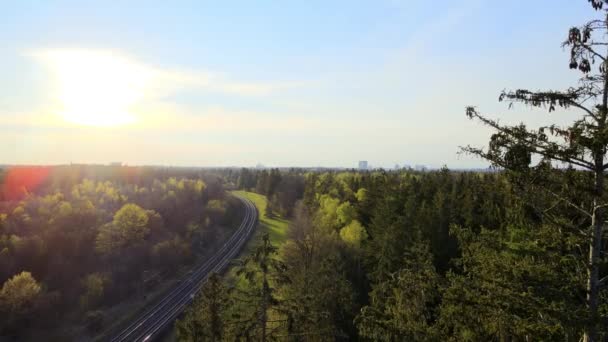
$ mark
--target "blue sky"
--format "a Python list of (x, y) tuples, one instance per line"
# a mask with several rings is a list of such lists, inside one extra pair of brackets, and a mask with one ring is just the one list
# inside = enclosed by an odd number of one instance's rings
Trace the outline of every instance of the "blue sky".
[[(476, 104), (480, 110), (509, 122), (524, 121), (534, 125), (550, 121), (569, 122), (575, 114), (559, 112), (550, 116), (541, 111), (509, 110), (497, 101), (498, 93), (504, 88), (561, 89), (573, 83), (579, 75), (567, 69), (568, 55), (560, 46), (568, 29), (598, 15), (584, 0), (438, 1), (411, 0), (361, 1), (145, 1), (15, 1), (3, 4), (0, 25), (0, 163), (47, 164), (78, 162), (215, 166), (266, 164), (270, 166), (356, 166), (357, 160), (367, 160), (375, 166), (391, 167), (396, 164), (421, 164), (459, 168), (484, 166), (483, 161), (457, 155), (459, 145), (485, 145), (491, 132), (466, 118), (463, 107)], [(117, 119), (106, 125), (99, 125), (100, 116)], [(138, 95), (119, 101), (124, 91)], [(133, 115), (132, 122), (119, 118)]]

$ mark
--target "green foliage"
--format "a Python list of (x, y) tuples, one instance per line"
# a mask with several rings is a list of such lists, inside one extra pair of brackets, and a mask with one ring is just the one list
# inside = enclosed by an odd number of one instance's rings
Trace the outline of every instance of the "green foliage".
[(252, 201), (256, 207), (260, 216), (259, 219), (259, 224), (253, 237), (245, 248), (246, 253), (255, 248), (254, 244), (261, 238), (263, 234), (268, 233), (269, 235), (271, 244), (277, 246), (283, 244), (287, 238), (288, 226), (288, 221), (281, 217), (277, 216), (268, 216), (266, 215), (268, 203), (268, 199), (262, 195), (250, 192), (240, 191), (234, 191), (234, 195), (242, 196)]
[(222, 282), (222, 278), (217, 274), (213, 272), (209, 277), (197, 296), (193, 304), (187, 311), (183, 319), (178, 321), (176, 325), (177, 340), (182, 341), (190, 341), (194, 342), (203, 341), (222, 341), (226, 327), (227, 313), (228, 308), (232, 305), (228, 290)]
[(337, 208), (336, 213), (337, 211), (337, 220), (338, 224), (343, 225), (348, 225), (354, 220), (358, 217), (355, 216), (357, 215), (355, 207), (350, 204), (350, 202), (345, 202), (340, 204)]
[(316, 217), (316, 221), (318, 226), (323, 228), (329, 231), (335, 231), (339, 228), (340, 224), (338, 213), (338, 209), (340, 205), (340, 200), (331, 196), (332, 195), (322, 194), (318, 200), (319, 206)]
[[(96, 241), (96, 247), (97, 251), (105, 255), (120, 252), (121, 249), (136, 245), (143, 243), (150, 230), (148, 226), (149, 219), (148, 212), (136, 204), (128, 203), (120, 208), (114, 215), (112, 222), (105, 225), (100, 228)], [(154, 212), (149, 213), (154, 217)]]
[(356, 198), (358, 202), (364, 202), (367, 200), (368, 192), (365, 188), (360, 188), (356, 193)]
[(274, 317), (277, 313), (279, 302), (276, 293), (277, 284), (282, 282), (284, 267), (283, 263), (276, 258), (277, 248), (271, 243), (269, 233), (265, 233), (258, 242), (257, 246), (246, 256), (241, 265), (237, 268), (236, 275), (244, 280), (245, 286), (237, 290), (232, 298), (235, 302), (230, 311), (232, 323), (227, 333), (230, 339), (267, 341), (273, 336), (277, 334)]
[(302, 197), (304, 190), (304, 180), (301, 175), (301, 171), (294, 169), (288, 171), (276, 169), (266, 170), (255, 170), (244, 168), (239, 171), (234, 173), (226, 171), (228, 180), (236, 184), (236, 188), (245, 191), (254, 191), (267, 197), (269, 203), (266, 209), (263, 213), (268, 213), (269, 218), (274, 213), (286, 218), (291, 216), (296, 203)]
[(104, 290), (108, 281), (106, 277), (101, 274), (97, 273), (93, 273), (86, 276), (82, 281), (82, 285), (84, 289), (83, 293), (80, 297), (80, 305), (83, 310), (92, 309), (101, 302), (102, 298), (103, 300)]
[(500, 236), (499, 232), (483, 230), (479, 236), (466, 229), (455, 228), (455, 232), (463, 249), (462, 266), (465, 271), (461, 274), (451, 273), (448, 277), (449, 284), (443, 297), (440, 322), (446, 334), (456, 340), (523, 339), (533, 337), (543, 340), (554, 340), (561, 339), (565, 336), (575, 336), (584, 327), (585, 315), (584, 305), (579, 295), (585, 291), (576, 272), (576, 262), (563, 252), (566, 245), (555, 228), (548, 226), (544, 226), (534, 229), (509, 228), (510, 237), (505, 239)]
[(98, 252), (104, 255), (109, 255), (120, 250), (125, 244), (125, 240), (121, 230), (116, 226), (111, 223), (104, 225), (100, 228), (96, 239), (96, 243), (95, 247)]
[(298, 205), (290, 229), (290, 239), (282, 246), (281, 255), (285, 265), (284, 281), (279, 289), (280, 296), (282, 300), (280, 310), (286, 320), (283, 335), (288, 336), (293, 340), (332, 340), (345, 337), (353, 330), (352, 325), (353, 312), (356, 309), (352, 285), (347, 276), (347, 266), (341, 255), (342, 244), (335, 234), (315, 226), (304, 208)]
[[(593, 179), (589, 173), (534, 165), (525, 168), (526, 160), (514, 154), (508, 159), (520, 166), (518, 176), (509, 172), (451, 172), (446, 169), (428, 172), (314, 172), (288, 171), (241, 174), (243, 186), (264, 177), (270, 196), (237, 192), (254, 200), (260, 212), (262, 243), (251, 250), (239, 273), (242, 278), (230, 294), (220, 282), (203, 291), (192, 308), (177, 327), (181, 340), (235, 339), (313, 341), (346, 339), (357, 340), (574, 340), (595, 321), (586, 309), (586, 234), (579, 228), (591, 226), (591, 220), (570, 204), (589, 204), (587, 187)], [(83, 180), (59, 190), (33, 196), (9, 206), (0, 231), (0, 271), (5, 280), (22, 270), (31, 270), (50, 291), (61, 291), (62, 307), (81, 304), (89, 310), (123, 298), (141, 285), (143, 269), (166, 275), (212, 242), (225, 216), (234, 214), (233, 205), (211, 186), (176, 177), (153, 178), (140, 184)], [(305, 183), (302, 202), (295, 204), (279, 196), (289, 193), (284, 185)], [(529, 191), (526, 176), (534, 176), (555, 193)], [(604, 318), (608, 309), (605, 289), (600, 292), (599, 315)], [(32, 309), (41, 314), (40, 304), (48, 293), (40, 291)], [(239, 173), (227, 170), (221, 174), (237, 183)], [(291, 224), (280, 218), (290, 206)], [(275, 217), (263, 215), (269, 203)], [(553, 195), (568, 196), (569, 203)], [(272, 173), (276, 184), (269, 186)], [(215, 299), (219, 306), (212, 308)]]
[(182, 264), (192, 258), (192, 250), (190, 244), (180, 238), (177, 235), (174, 239), (170, 239), (159, 242), (152, 247), (151, 255), (156, 265), (162, 269), (171, 272), (175, 272), (174, 265)]
[(349, 245), (357, 248), (361, 247), (361, 245), (368, 237), (367, 233), (365, 229), (358, 220), (352, 220), (347, 226), (343, 227), (340, 231), (340, 236), (343, 241)]
[[(475, 107), (467, 107), (465, 114), (494, 130), (487, 149), (467, 146), (463, 151), (485, 159), (497, 167), (503, 168), (517, 186), (524, 200), (531, 200), (545, 223), (560, 226), (559, 235), (566, 239), (572, 229), (587, 237), (586, 243), (578, 246), (578, 250), (562, 252), (577, 261), (584, 276), (579, 280), (586, 285), (586, 311), (583, 338), (586, 342), (604, 340), (608, 335), (605, 322), (608, 317), (601, 315), (601, 298), (608, 260), (603, 251), (606, 245), (605, 226), (608, 197), (605, 184), (606, 160), (608, 156), (608, 70), (605, 65), (608, 57), (605, 47), (608, 43), (608, 16), (592, 19), (580, 27), (569, 28), (567, 39), (562, 45), (570, 51), (569, 67), (581, 72), (580, 82), (575, 86), (562, 90), (533, 91), (522, 89), (501, 92), (498, 101), (507, 101), (511, 106), (518, 103), (535, 108), (546, 108), (550, 113), (560, 107), (577, 115), (569, 125), (551, 124), (532, 129), (523, 124), (515, 125), (506, 125), (482, 115)], [(595, 10), (601, 10), (605, 1), (590, 1)], [(539, 196), (547, 196), (551, 200), (537, 201)], [(576, 178), (578, 184), (572, 186), (572, 178)], [(571, 177), (577, 173), (579, 177)]]
[[(22, 336), (37, 329), (61, 329), (76, 322), (87, 324), (81, 312), (109, 307), (150, 286), (144, 274), (156, 274), (160, 281), (182, 266), (192, 262), (195, 252), (212, 247), (220, 233), (236, 216), (223, 192), (221, 181), (200, 171), (190, 171), (181, 169), (121, 168), (75, 165), (46, 168), (47, 176), (37, 188), (28, 189), (28, 196), (2, 197), (0, 203), (0, 283), (8, 281), (16, 274), (27, 271), (35, 275), (41, 290), (30, 305), (25, 305), (27, 314), (8, 314), (8, 301), (4, 301), (1, 309), (6, 321), (0, 328), (4, 332)], [(189, 224), (201, 227), (201, 233), (191, 240)], [(14, 174), (31, 173), (27, 167), (10, 169)], [(216, 206), (227, 209), (223, 211), (215, 211)]]
[[(540, 224), (536, 208), (547, 203), (548, 197), (537, 196), (522, 202), (517, 188), (504, 173), (456, 173), (444, 169), (438, 172), (416, 173), (373, 173), (363, 175), (345, 174), (311, 177), (307, 185), (308, 202), (304, 211), (311, 212), (312, 219), (306, 220), (296, 215), (281, 257), (287, 265), (287, 283), (280, 288), (290, 329), (294, 334), (301, 333), (301, 328), (320, 336), (329, 331), (375, 340), (484, 340), (501, 338), (523, 340), (535, 335), (550, 340), (576, 335), (583, 327), (585, 318), (581, 296), (584, 291), (581, 280), (580, 266), (572, 257), (582, 240), (572, 229), (560, 236), (558, 225)], [(337, 209), (346, 203), (354, 203), (356, 221), (341, 229), (338, 241), (335, 233), (340, 221)], [(329, 286), (324, 276), (339, 284), (348, 284), (351, 294), (327, 298), (320, 289)], [(329, 312), (323, 305), (338, 301), (343, 310), (335, 321), (317, 319), (314, 313)], [(367, 233), (367, 239), (356, 238), (365, 253), (360, 253), (346, 237), (353, 232)], [(324, 274), (316, 260), (335, 260), (330, 274)], [(356, 331), (349, 330), (347, 317), (355, 317)], [(365, 198), (360, 201), (351, 198), (364, 188)], [(449, 229), (455, 225), (467, 225), (467, 230)]]
[(436, 319), (436, 304), (440, 296), (440, 277), (436, 272), (432, 262), (432, 257), (424, 245), (414, 245), (405, 258), (403, 268), (393, 274), (386, 280), (374, 286), (370, 294), (370, 304), (362, 309), (356, 320), (359, 332), (362, 336), (371, 340), (380, 341), (408, 340), (415, 341), (430, 341), (437, 340), (437, 335), (434, 329), (434, 323)]
[(148, 221), (148, 216), (145, 210), (136, 204), (128, 203), (116, 212), (113, 219), (113, 223), (116, 228), (119, 229), (127, 244), (132, 243), (137, 243), (143, 240), (149, 232), (149, 228), (147, 227)]
[[(521, 183), (508, 172), (452, 172), (444, 168), (439, 171), (419, 173), (409, 171), (360, 173), (347, 172), (301, 173), (306, 185), (303, 201), (295, 206), (286, 241), (272, 260), (279, 259), (283, 266), (265, 273), (258, 262), (249, 263), (250, 279), (239, 284), (233, 297), (224, 337), (263, 338), (262, 325), (267, 328), (266, 338), (299, 341), (310, 340), (317, 341), (341, 339), (462, 341), (492, 340), (574, 340), (591, 320), (585, 309), (585, 264), (580, 263), (586, 238), (577, 228), (577, 224), (590, 224), (578, 210), (546, 193), (523, 192)], [(581, 187), (589, 181), (589, 175), (575, 170), (553, 170), (545, 174), (545, 182), (555, 182), (555, 190), (567, 193), (581, 203), (586, 199)], [(258, 201), (263, 220), (270, 220), (263, 215), (266, 202), (260, 195)], [(600, 313), (608, 310), (603, 300)], [(268, 286), (264, 291), (264, 272)]]
[(37, 281), (32, 276), (30, 272), (26, 272), (24, 271), (12, 277), (4, 283), (0, 292), (0, 307), (11, 316), (16, 315), (22, 315), (32, 309), (35, 301), (41, 293), (41, 287)]

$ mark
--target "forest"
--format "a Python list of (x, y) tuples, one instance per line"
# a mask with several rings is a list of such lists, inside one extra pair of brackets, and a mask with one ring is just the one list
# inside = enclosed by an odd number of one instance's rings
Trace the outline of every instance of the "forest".
[[(507, 171), (467, 172), (444, 169), (422, 173), (408, 170), (361, 172), (351, 170), (319, 172), (301, 169), (239, 169), (201, 170), (69, 166), (49, 168), (11, 168), (3, 170), (2, 209), (2, 314), (7, 316), (1, 328), (5, 336), (22, 336), (24, 327), (32, 326), (48, 331), (63, 319), (77, 315), (92, 332), (102, 328), (104, 310), (139, 292), (143, 283), (168, 276), (180, 265), (190, 264), (223, 237), (224, 229), (240, 219), (240, 209), (223, 190), (235, 188), (263, 194), (268, 200), (265, 214), (290, 218), (287, 241), (274, 246), (265, 235), (256, 243), (253, 251), (235, 263), (237, 281), (213, 274), (185, 314), (176, 324), (176, 336), (179, 341), (246, 340), (311, 341), (352, 340), (478, 341), (483, 340), (577, 340), (593, 319), (586, 308), (585, 236), (575, 228), (588, 220), (581, 211), (547, 193), (529, 191), (521, 173)], [(590, 176), (579, 170), (552, 169), (545, 174), (568, 183), (554, 183), (556, 191), (567, 192), (577, 203), (585, 200), (584, 184)], [(598, 336), (605, 336), (608, 292), (604, 287), (600, 293)], [(603, 260), (600, 274), (608, 273)]]
[[(564, 230), (564, 224), (584, 220), (579, 212), (546, 196), (524, 195), (518, 183), (505, 172), (455, 172), (443, 170), (422, 173), (409, 171), (377, 172), (327, 172), (283, 171), (287, 179), (300, 178), (305, 184), (301, 199), (288, 212), (292, 213), (287, 242), (275, 247), (263, 238), (257, 248), (239, 267), (243, 278), (242, 284), (235, 286), (217, 279), (207, 282), (191, 311), (177, 325), (179, 340), (290, 340), (297, 341), (354, 340), (469, 341), (492, 340), (577, 340), (591, 317), (586, 316), (584, 271), (585, 267), (584, 237), (574, 231)], [(271, 172), (247, 170), (241, 174), (257, 180), (252, 190), (259, 189)], [(602, 289), (600, 315), (606, 320), (608, 291)], [(550, 215), (541, 208), (551, 207), (559, 216)], [(569, 171), (574, 179), (584, 175), (576, 171)], [(607, 334), (603, 323), (599, 333)]]
[[(466, 156), (480, 158), (492, 167), (486, 172), (460, 172), (444, 168), (430, 172), (394, 171), (371, 171), (241, 170), (238, 174), (233, 171), (227, 177), (239, 188), (262, 193), (269, 199), (268, 215), (279, 214), (291, 218), (287, 241), (275, 246), (265, 234), (255, 249), (238, 264), (235, 279), (224, 281), (216, 275), (207, 282), (192, 307), (176, 325), (178, 339), (184, 341), (323, 341), (346, 340), (381, 341), (606, 341), (608, 337), (608, 272), (606, 216), (608, 201), (605, 184), (608, 147), (608, 69), (606, 0), (587, 0), (592, 11), (602, 14), (580, 26), (570, 28), (562, 45), (570, 57), (565, 65), (581, 76), (578, 83), (562, 91), (517, 89), (500, 92), (499, 99), (511, 108), (539, 109), (560, 115), (576, 115), (569, 125), (550, 124), (532, 128), (523, 124), (507, 124), (484, 114), (475, 106), (466, 106), (463, 115), (493, 131), (486, 147), (462, 146), (459, 150)], [(301, 185), (302, 192), (291, 192), (282, 187), (283, 182)]]
[[(0, 170), (0, 340), (93, 340), (123, 313), (119, 307), (134, 301), (146, 301), (148, 294), (184, 275), (184, 270), (213, 254), (242, 220), (244, 210), (231, 191), (255, 195), (263, 200), (261, 213), (247, 215), (259, 230), (250, 246), (235, 250), (229, 272), (206, 274), (197, 295), (184, 297), (192, 302), (174, 323), (171, 339), (191, 341), (608, 341), (608, 196), (606, 178), (608, 164), (608, 0), (586, 0), (594, 19), (566, 31), (562, 48), (569, 57), (563, 64), (581, 79), (566, 90), (503, 90), (497, 98), (509, 108), (549, 112), (548, 119), (559, 123), (571, 118), (570, 124), (553, 123), (537, 126), (500, 120), (472, 104), (462, 108), (462, 120), (470, 120), (490, 131), (486, 146), (462, 146), (458, 149), (463, 157), (477, 158), (488, 169), (456, 170), (446, 166), (427, 171), (407, 169), (228, 168), (144, 167), (87, 165), (37, 166), (9, 166)], [(279, 227), (264, 223), (269, 217), (288, 222), (284, 239), (271, 238)]]
[[(211, 174), (182, 169), (164, 169), (73, 165), (53, 167), (16, 167), (3, 169), (0, 205), (0, 268), (0, 312), (3, 319), (0, 323), (0, 335), (25, 338), (26, 332), (39, 330), (50, 339), (55, 327), (67, 328), (66, 321), (85, 325), (89, 333), (97, 333), (116, 317), (105, 317), (101, 308), (109, 308), (133, 296), (143, 296), (161, 282), (174, 276), (181, 266), (190, 265), (197, 259), (211, 252), (240, 218), (241, 209), (238, 203), (226, 196), (219, 179)], [(59, 340), (64, 339), (66, 331), (56, 331)]]

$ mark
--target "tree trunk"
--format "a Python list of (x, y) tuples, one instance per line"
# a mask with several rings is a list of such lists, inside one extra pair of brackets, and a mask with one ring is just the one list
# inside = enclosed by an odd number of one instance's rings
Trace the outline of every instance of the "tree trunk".
[[(587, 304), (592, 321), (587, 328), (584, 335), (584, 342), (593, 342), (597, 341), (597, 330), (596, 332), (598, 306), (599, 284), (599, 267), (598, 263), (601, 250), (601, 233), (603, 224), (603, 215), (602, 208), (598, 208), (599, 204), (596, 198), (594, 202), (594, 209), (592, 219), (592, 230), (589, 243), (589, 260), (587, 286)], [(601, 183), (603, 188), (603, 181), (595, 183)], [(603, 174), (599, 177), (603, 179)]]
[[(591, 320), (584, 334), (583, 342), (594, 342), (598, 340), (597, 335), (598, 306), (599, 296), (599, 261), (601, 253), (602, 241), (602, 233), (604, 221), (604, 210), (602, 201), (604, 193), (604, 159), (606, 152), (606, 146), (603, 137), (594, 149), (595, 183), (593, 206), (591, 230), (589, 238), (589, 248), (588, 271), (587, 284), (586, 288), (587, 292), (587, 304)], [(600, 110), (597, 130), (600, 137), (605, 136), (606, 121), (608, 113), (608, 67), (604, 73), (604, 85), (602, 103)]]
[(268, 262), (269, 264), (268, 256), (269, 252), (268, 249), (269, 240), (264, 241), (264, 248), (265, 252), (263, 256), (263, 264), (262, 269), (263, 277), (262, 300), (261, 324), (262, 326), (262, 342), (267, 342), (267, 324), (268, 316), (267, 318), (269, 304), (270, 300), (270, 288), (268, 282), (267, 274), (268, 270)]
[(267, 340), (267, 314), (269, 298), (268, 292), (269, 294), (269, 286), (267, 280), (266, 273), (264, 273), (263, 280), (263, 288), (262, 311), (261, 313), (262, 317), (261, 321), (262, 331), (262, 342), (266, 342)]
[[(587, 293), (587, 305), (591, 320), (584, 333), (584, 342), (593, 342), (597, 341), (597, 326), (598, 312), (599, 290), (599, 261), (601, 253), (602, 241), (602, 234), (604, 219), (604, 210), (602, 201), (604, 193), (604, 179), (603, 162), (606, 149), (602, 146), (600, 151), (595, 152), (595, 183), (591, 229), (589, 236), (588, 272), (586, 289)], [(598, 128), (600, 131), (604, 129), (605, 110), (603, 110)]]

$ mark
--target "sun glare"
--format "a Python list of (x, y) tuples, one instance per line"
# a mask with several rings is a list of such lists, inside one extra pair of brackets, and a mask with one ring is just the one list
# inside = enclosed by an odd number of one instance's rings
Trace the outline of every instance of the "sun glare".
[(102, 127), (124, 125), (135, 122), (136, 118), (132, 111), (134, 105), (143, 97), (145, 87), (151, 76), (151, 71), (146, 68), (135, 63), (123, 56), (107, 51), (81, 50), (54, 50), (45, 52), (44, 56), (51, 65), (56, 77), (56, 93), (61, 108), (59, 114), (67, 121), (75, 124)]

